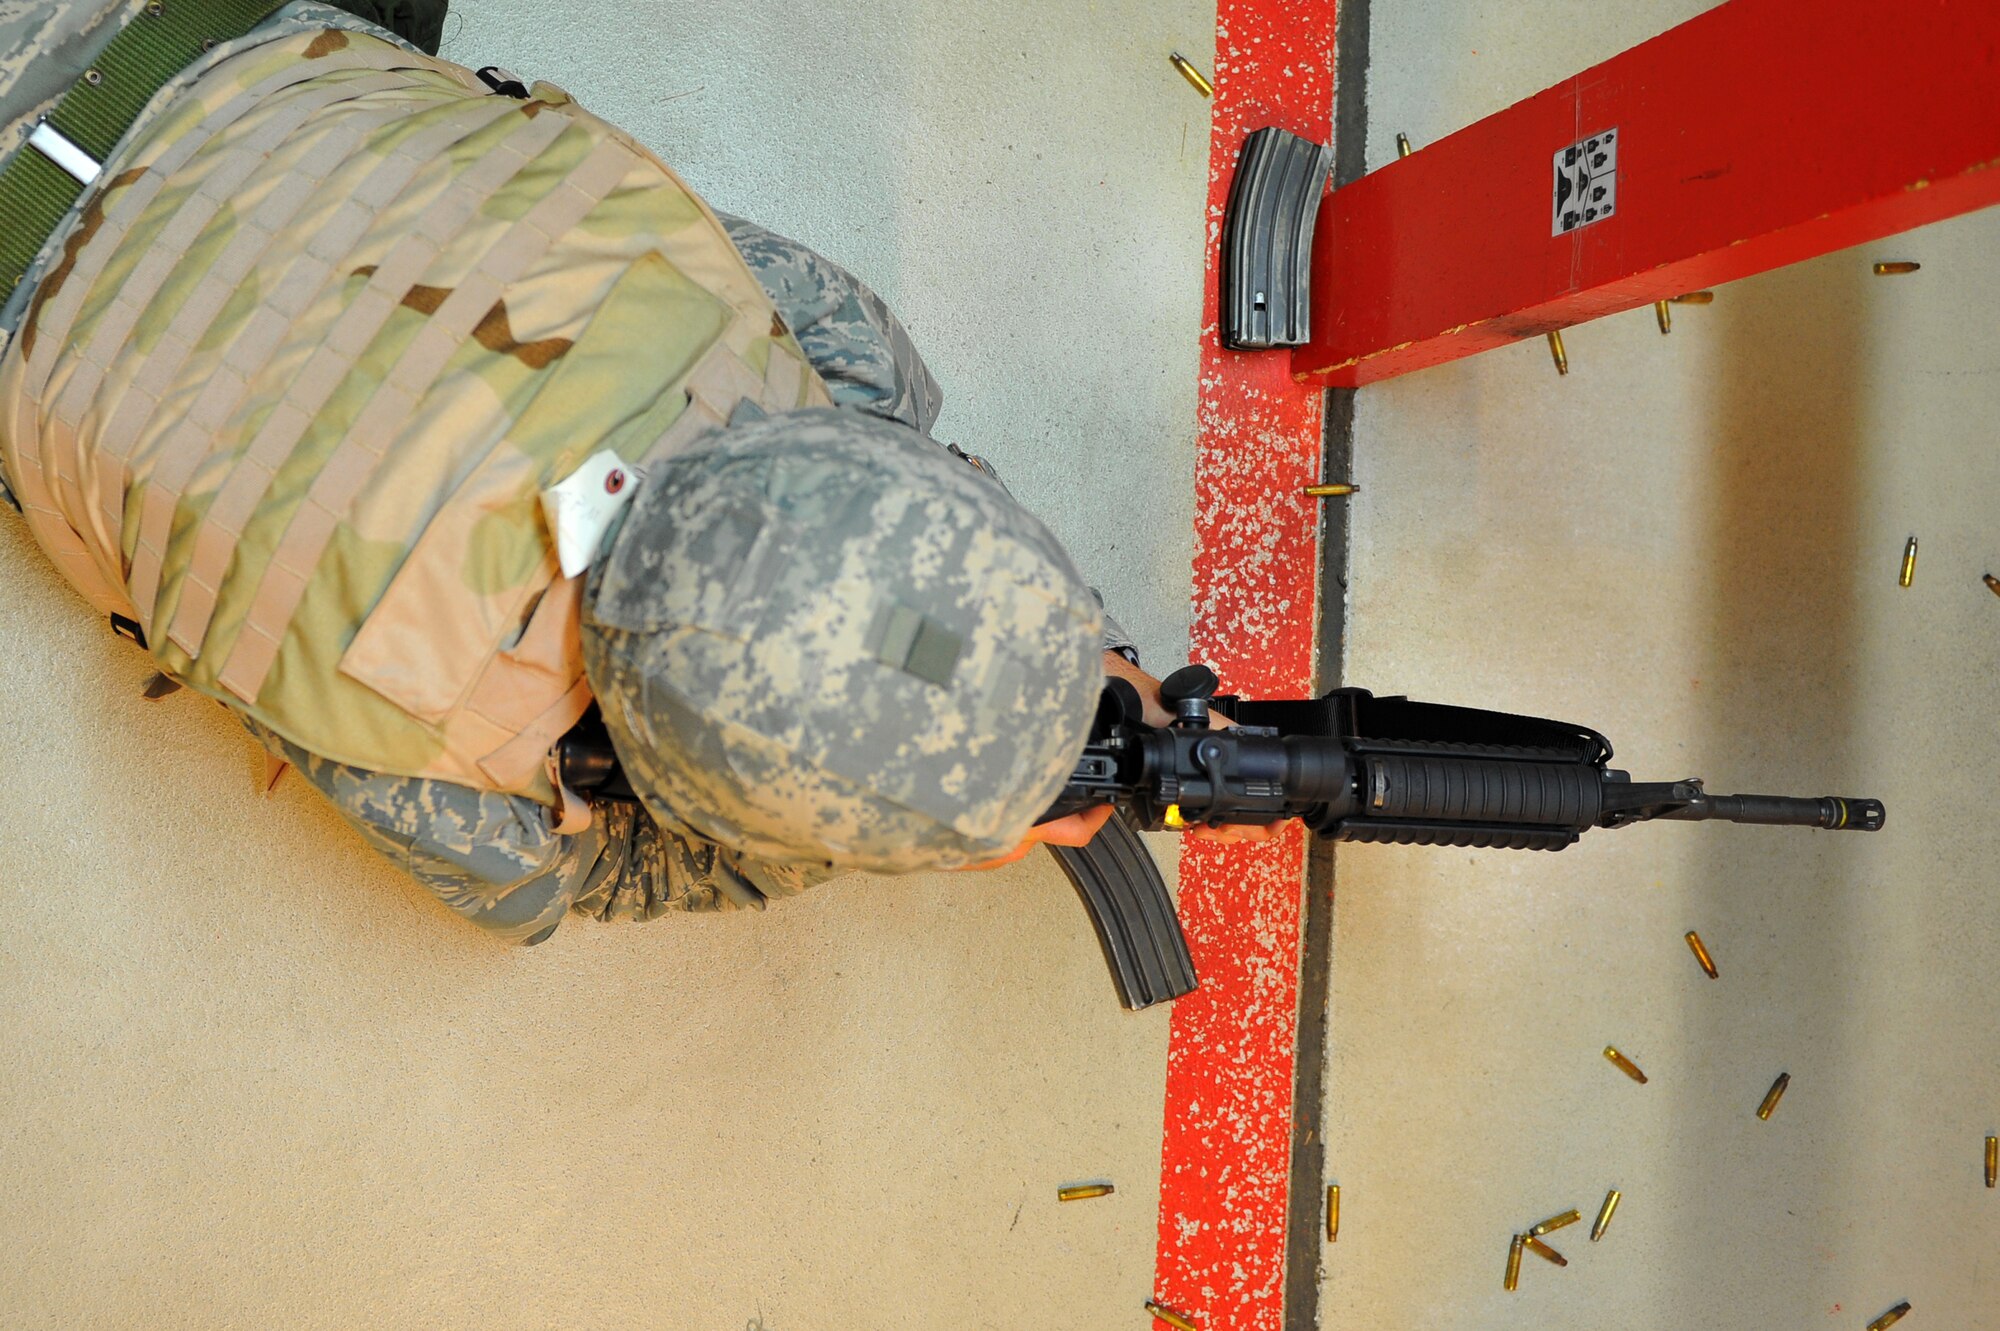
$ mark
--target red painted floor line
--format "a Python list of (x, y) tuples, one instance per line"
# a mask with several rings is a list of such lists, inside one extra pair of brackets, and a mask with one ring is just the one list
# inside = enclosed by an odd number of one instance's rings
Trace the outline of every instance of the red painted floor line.
[[(1223, 213), (1241, 144), (1247, 132), (1275, 124), (1325, 144), (1332, 130), (1334, 0), (1218, 0), (1205, 287), (1199, 388), (1192, 657), (1217, 668), (1225, 690), (1260, 697), (1303, 696), (1311, 689), (1318, 570), (1317, 511), (1301, 490), (1319, 479), (1323, 394), (1294, 382), (1287, 352), (1225, 353), (1217, 343), (1217, 261)], [(1221, 848), (1188, 842), (1183, 851), (1179, 904), (1202, 987), (1176, 1003), (1171, 1019), (1155, 1286), (1159, 1301), (1191, 1316), (1206, 1331), (1275, 1331), (1282, 1323), (1286, 1213), (1299, 983), (1303, 839), (1296, 835), (1270, 846)]]

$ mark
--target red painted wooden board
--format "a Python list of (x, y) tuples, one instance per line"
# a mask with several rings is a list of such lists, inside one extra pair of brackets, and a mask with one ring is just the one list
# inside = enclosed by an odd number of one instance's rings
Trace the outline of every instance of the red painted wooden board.
[[(1198, 423), (1192, 658), (1215, 666), (1226, 690), (1252, 696), (1303, 696), (1311, 687), (1318, 569), (1317, 512), (1301, 489), (1318, 480), (1323, 394), (1294, 381), (1285, 352), (1225, 353), (1217, 340), (1217, 263), (1223, 211), (1244, 136), (1273, 123), (1323, 143), (1331, 135), (1333, 0), (1218, 0)], [(1202, 987), (1174, 1005), (1170, 1026), (1155, 1296), (1210, 1331), (1279, 1327), (1283, 1311), (1285, 1234), (1299, 981), (1303, 840), (1297, 835), (1263, 847), (1183, 846), (1179, 905)]]
[[(1731, 0), (1678, 27), (1379, 170), (1330, 196), (1320, 214), (1314, 249), (1312, 342), (1295, 353), (1293, 369), (1327, 386), (1356, 386), (1888, 235), (2000, 200), (2000, 119), (2000, 4), (1993, 0)], [(1552, 237), (1552, 155), (1576, 141), (1611, 128), (1620, 132), (1614, 215)]]

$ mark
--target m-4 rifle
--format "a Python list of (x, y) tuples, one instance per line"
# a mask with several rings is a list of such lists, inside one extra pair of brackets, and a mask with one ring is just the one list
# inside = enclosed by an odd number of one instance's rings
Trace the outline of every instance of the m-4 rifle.
[(1133, 1010), (1191, 992), (1198, 984), (1171, 896), (1137, 831), (1300, 820), (1310, 831), (1333, 840), (1558, 851), (1591, 829), (1659, 819), (1807, 826), (1835, 830), (1879, 831), (1886, 817), (1876, 799), (1709, 794), (1699, 779), (1641, 784), (1608, 765), (1613, 747), (1597, 731), (1557, 721), (1373, 695), (1362, 689), (1338, 689), (1316, 699), (1253, 702), (1216, 694), (1218, 678), (1204, 666), (1189, 666), (1166, 678), (1160, 692), (1176, 719), (1164, 728), (1145, 725), (1139, 692), (1122, 678), (1107, 681), (1088, 742), (1070, 781), (1043, 821), (1108, 802), (1119, 810), (1085, 848), (1051, 847), (1091, 914), (1122, 1002)]

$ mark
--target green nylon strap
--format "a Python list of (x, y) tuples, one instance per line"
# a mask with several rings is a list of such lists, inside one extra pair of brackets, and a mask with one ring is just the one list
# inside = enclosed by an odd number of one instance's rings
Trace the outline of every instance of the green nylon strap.
[(0, 177), (0, 299), (8, 295), (74, 203), (82, 188), (77, 181), (35, 150), (24, 146)]
[[(65, 94), (48, 117), (49, 124), (100, 163), (108, 157), (154, 95), (210, 47), (246, 34), (284, 4), (283, 0), (130, 0), (139, 11), (99, 54), (91, 70)], [(84, 186), (34, 148), (23, 145), (0, 175), (0, 300), (19, 283), (36, 256), (84, 191)]]

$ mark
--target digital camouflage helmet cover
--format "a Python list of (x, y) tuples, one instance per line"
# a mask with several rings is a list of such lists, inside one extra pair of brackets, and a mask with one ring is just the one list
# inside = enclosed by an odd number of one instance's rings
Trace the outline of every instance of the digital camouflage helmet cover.
[(913, 430), (851, 411), (829, 409), (779, 414), (715, 433), (686, 453), (655, 464), (589, 578), (582, 632), (587, 672), (631, 786), (660, 823), (766, 859), (895, 872), (967, 864), (1011, 850), (1053, 801), (1082, 750), (1103, 682), (1100, 605), (1056, 539), (997, 483)]

